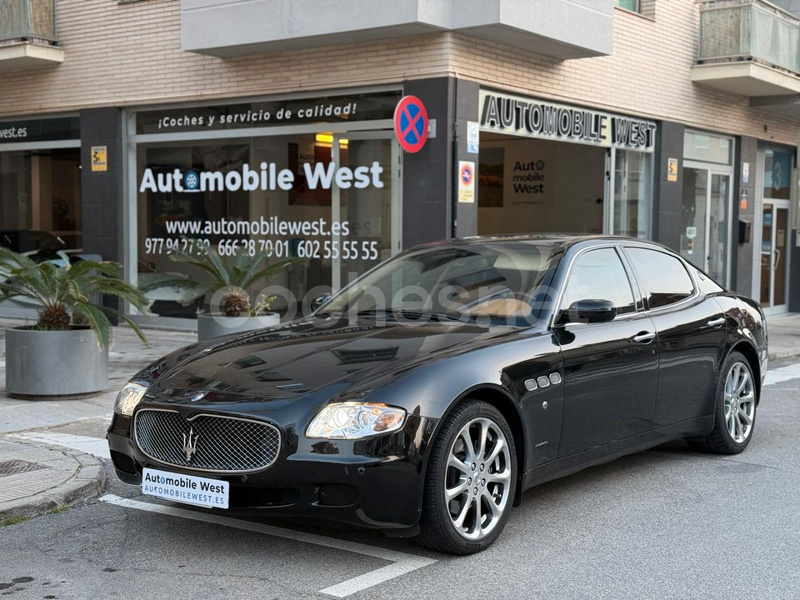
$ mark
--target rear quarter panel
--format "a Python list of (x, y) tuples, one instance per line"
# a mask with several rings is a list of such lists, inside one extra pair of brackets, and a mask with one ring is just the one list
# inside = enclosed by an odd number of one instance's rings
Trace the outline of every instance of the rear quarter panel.
[(766, 375), (768, 364), (768, 341), (766, 321), (762, 310), (757, 302), (750, 298), (729, 293), (715, 296), (715, 300), (719, 303), (727, 319), (728, 325), (728, 336), (725, 357), (739, 344), (744, 342), (750, 346), (755, 354), (757, 365), (757, 379), (762, 385)]

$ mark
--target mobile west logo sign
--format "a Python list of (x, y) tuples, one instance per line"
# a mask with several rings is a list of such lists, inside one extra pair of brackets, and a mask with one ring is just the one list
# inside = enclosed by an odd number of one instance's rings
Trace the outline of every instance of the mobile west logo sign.
[(518, 136), (549, 139), (606, 147), (654, 152), (657, 124), (652, 121), (526, 98), (481, 90), (480, 94), (481, 110), (481, 130)]
[[(147, 191), (166, 193), (174, 192), (239, 191), (274, 191), (279, 190), (288, 191), (293, 189), (297, 177), (291, 169), (279, 169), (275, 163), (261, 162), (258, 169), (251, 168), (249, 164), (243, 164), (241, 170), (217, 171), (183, 171), (177, 168), (170, 172), (154, 172), (152, 168), (145, 168), (139, 188), (142, 193)], [(330, 189), (335, 186), (341, 189), (365, 189), (370, 187), (384, 188), (381, 178), (383, 167), (376, 161), (369, 166), (339, 167), (333, 162), (327, 163), (303, 164), (303, 171), (308, 188), (312, 190), (321, 189)]]

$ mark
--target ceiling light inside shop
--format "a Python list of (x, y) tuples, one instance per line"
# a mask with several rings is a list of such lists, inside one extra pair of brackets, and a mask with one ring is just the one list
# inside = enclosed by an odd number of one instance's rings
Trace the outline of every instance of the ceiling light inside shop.
[[(315, 136), (317, 143), (327, 144), (333, 144), (333, 135), (328, 133), (319, 133)], [(345, 148), (348, 146), (349, 140), (345, 139), (339, 139), (339, 143), (340, 147)]]

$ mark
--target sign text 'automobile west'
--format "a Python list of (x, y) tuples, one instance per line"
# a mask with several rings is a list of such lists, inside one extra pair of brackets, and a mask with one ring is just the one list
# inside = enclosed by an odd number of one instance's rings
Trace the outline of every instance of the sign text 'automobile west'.
[[(288, 168), (281, 169), (274, 163), (261, 162), (258, 169), (252, 169), (249, 164), (243, 164), (241, 170), (219, 171), (186, 171), (176, 168), (172, 171), (154, 173), (152, 168), (145, 169), (139, 188), (140, 193), (148, 191), (166, 193), (174, 192), (239, 191), (274, 191), (279, 189), (286, 191), (293, 189), (295, 182), (295, 173)], [(381, 177), (383, 168), (378, 161), (374, 161), (371, 166), (339, 167), (333, 162), (327, 163), (303, 164), (303, 171), (308, 189), (331, 189), (334, 185), (341, 189), (365, 189), (371, 186), (379, 189), (384, 187)]]
[(480, 126), (482, 130), (512, 135), (568, 141), (592, 145), (650, 152), (654, 151), (657, 126), (655, 122), (539, 100), (481, 90), (480, 94), (481, 116)]

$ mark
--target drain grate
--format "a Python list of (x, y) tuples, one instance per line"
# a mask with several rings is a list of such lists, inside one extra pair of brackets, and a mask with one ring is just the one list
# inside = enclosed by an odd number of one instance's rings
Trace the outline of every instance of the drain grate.
[(9, 460), (11, 461), (0, 462), (0, 477), (9, 476), (48, 468), (48, 467), (34, 463), (20, 460)]

